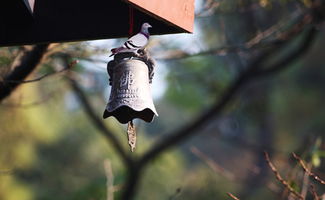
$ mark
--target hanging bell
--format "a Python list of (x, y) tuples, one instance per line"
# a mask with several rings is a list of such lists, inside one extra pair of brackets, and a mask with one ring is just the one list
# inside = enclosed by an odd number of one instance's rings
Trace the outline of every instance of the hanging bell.
[(121, 53), (114, 56), (114, 60), (110, 61), (107, 66), (107, 70), (110, 78), (111, 91), (109, 101), (104, 112), (103, 117), (104, 119), (113, 115), (120, 123), (124, 124), (129, 122), (136, 118), (142, 119), (147, 122), (151, 122), (156, 114), (158, 117), (151, 95), (150, 85), (152, 81), (153, 75), (154, 63), (152, 59), (148, 57), (146, 51), (141, 51), (140, 54), (136, 53)]

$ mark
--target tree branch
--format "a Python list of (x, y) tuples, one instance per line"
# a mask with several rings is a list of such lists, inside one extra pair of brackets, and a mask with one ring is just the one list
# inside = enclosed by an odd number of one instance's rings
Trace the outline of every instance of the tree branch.
[(300, 45), (288, 55), (282, 59), (277, 63), (274, 64), (270, 67), (262, 69), (257, 72), (259, 76), (268, 76), (286, 69), (292, 61), (304, 54), (307, 50), (309, 50), (315, 38), (316, 33), (317, 33), (315, 28), (311, 28), (306, 34), (305, 38), (303, 40)]
[(20, 82), (24, 80), (38, 65), (41, 61), (45, 54), (49, 45), (50, 44), (43, 44), (39, 45), (34, 45), (31, 49), (23, 51), (16, 59), (14, 63), (13, 69), (8, 75), (4, 77), (2, 81), (0, 81), (0, 102), (11, 94), (20, 84)]
[[(267, 67), (263, 69), (273, 69), (264, 71), (260, 69), (265, 65), (265, 61), (286, 44), (290, 42), (294, 38), (289, 38), (285, 41), (276, 45), (272, 48), (266, 50), (252, 62), (246, 70), (240, 73), (240, 74), (224, 92), (220, 99), (217, 99), (215, 104), (207, 111), (187, 126), (183, 127), (172, 134), (168, 134), (166, 138), (158, 142), (139, 159), (136, 164), (136, 169), (129, 172), (127, 184), (123, 194), (124, 200), (128, 200), (133, 198), (135, 194), (135, 189), (140, 178), (139, 173), (149, 162), (168, 149), (188, 139), (196, 133), (196, 131), (211, 119), (220, 115), (221, 113), (239, 91), (242, 88), (250, 82), (260, 77), (270, 75), (267, 73), (274, 73), (285, 67), (304, 53), (310, 48), (316, 34), (314, 26), (307, 31), (307, 37), (304, 37), (302, 44), (295, 50), (284, 59), (286, 59)], [(299, 32), (295, 31), (297, 35)]]
[(287, 181), (283, 179), (279, 172), (278, 172), (276, 168), (271, 161), (268, 153), (266, 152), (264, 152), (265, 157), (266, 161), (274, 174), (275, 174), (277, 180), (283, 185), (293, 194), (298, 198), (300, 199), (304, 199), (300, 194), (293, 189)]
[(191, 152), (201, 160), (205, 163), (215, 172), (220, 175), (225, 177), (226, 178), (231, 181), (235, 181), (236, 179), (235, 175), (226, 169), (222, 167), (213, 160), (210, 158), (205, 154), (199, 150), (195, 147), (194, 146), (190, 148)]
[(103, 134), (113, 146), (114, 148), (118, 153), (124, 162), (126, 166), (133, 166), (133, 160), (128, 156), (126, 152), (117, 138), (112, 132), (108, 130), (102, 121), (96, 114), (88, 101), (87, 97), (86, 96), (78, 84), (73, 78), (69, 77), (68, 80), (70, 86), (75, 93), (78, 97), (83, 108), (85, 112), (96, 128), (102, 132)]
[(285, 67), (309, 49), (313, 41), (312, 38), (314, 38), (316, 33), (314, 28), (311, 28), (306, 35), (308, 36), (304, 38), (302, 45), (301, 45), (282, 61), (277, 63), (272, 66), (268, 67), (266, 71), (262, 70), (259, 70), (263, 64), (266, 58), (270, 57), (274, 51), (278, 50), (278, 48), (273, 49), (268, 51), (260, 56), (248, 67), (246, 71), (242, 72), (240, 76), (231, 84), (218, 101), (204, 114), (188, 126), (182, 128), (170, 135), (164, 140), (161, 141), (154, 145), (152, 149), (150, 150), (142, 157), (141, 162), (146, 163), (155, 157), (162, 152), (171, 147), (183, 141), (193, 135), (194, 135), (195, 131), (212, 118), (220, 115), (223, 110), (230, 102), (234, 96), (238, 93), (241, 88), (249, 82), (259, 77), (269, 75), (269, 73), (274, 73)]
[(112, 168), (110, 160), (106, 159), (104, 162), (104, 166), (106, 177), (107, 194), (107, 200), (114, 200), (114, 177)]
[(241, 200), (239, 198), (232, 194), (232, 193), (229, 192), (226, 194), (234, 200)]
[(306, 173), (314, 179), (321, 184), (325, 185), (325, 181), (323, 180), (310, 170), (308, 168), (304, 162), (299, 156), (294, 153), (292, 153), (293, 156), (297, 161)]
[(20, 84), (32, 83), (40, 81), (43, 79), (48, 77), (51, 76), (64, 72), (71, 69), (71, 68), (80, 61), (77, 60), (72, 61), (69, 65), (68, 65), (62, 69), (58, 71), (53, 72), (42, 75), (34, 79), (28, 80), (22, 80), (18, 81), (12, 80), (3, 81), (3, 82), (10, 83), (22, 83)]
[(314, 199), (315, 200), (320, 200), (320, 198), (317, 193), (314, 185), (312, 184), (310, 184), (310, 191)]
[[(292, 35), (294, 31), (302, 30), (300, 26), (306, 25), (304, 24), (310, 23), (310, 19), (311, 15), (303, 13), (300, 9), (297, 9), (290, 17), (289, 21), (279, 23), (270, 27), (262, 32), (258, 34), (253, 38), (246, 42), (238, 45), (233, 45), (220, 47), (207, 50), (192, 54), (184, 51), (178, 50), (172, 50), (164, 54), (166, 56), (157, 57), (156, 55), (156, 59), (159, 60), (167, 61), (181, 59), (198, 56), (207, 55), (223, 55), (234, 52), (235, 53), (254, 50), (255, 49), (263, 49), (271, 47), (275, 44), (280, 43), (288, 39)], [(300, 22), (301, 23), (296, 24), (294, 28), (290, 29), (290, 31), (286, 31), (280, 32), (286, 26), (296, 21), (304, 15), (308, 17)], [(275, 34), (279, 32), (277, 36), (275, 36), (271, 39), (268, 38)], [(270, 39), (267, 41), (265, 40)]]

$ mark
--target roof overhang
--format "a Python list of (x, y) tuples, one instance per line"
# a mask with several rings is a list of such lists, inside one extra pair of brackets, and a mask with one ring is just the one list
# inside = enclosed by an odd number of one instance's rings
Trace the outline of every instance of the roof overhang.
[(4, 19), (0, 25), (0, 46), (22, 45), (29, 44), (61, 42), (127, 37), (129, 26), (129, 6), (134, 7), (134, 28), (138, 30), (143, 22), (148, 22), (154, 27), (150, 30), (152, 34), (167, 34), (188, 32), (192, 32), (194, 20), (194, 0), (91, 0), (93, 1), (85, 0), (5, 0), (0, 3), (0, 17)]

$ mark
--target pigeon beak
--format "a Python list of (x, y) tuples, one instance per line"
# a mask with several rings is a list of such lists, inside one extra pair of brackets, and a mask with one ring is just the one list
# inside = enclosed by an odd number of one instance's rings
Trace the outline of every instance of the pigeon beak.
[(148, 23), (148, 28), (152, 28), (153, 27), (149, 24)]

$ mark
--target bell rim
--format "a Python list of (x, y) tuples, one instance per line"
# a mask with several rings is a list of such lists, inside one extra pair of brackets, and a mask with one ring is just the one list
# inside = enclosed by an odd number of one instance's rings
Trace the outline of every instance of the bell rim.
[[(109, 117), (113, 117), (117, 119), (120, 123), (124, 124), (135, 119), (141, 119), (146, 122), (148, 123), (152, 122), (155, 116), (158, 117), (158, 114), (152, 109), (148, 107), (138, 110), (132, 108), (126, 105), (124, 105), (117, 107), (110, 111), (107, 108), (104, 110), (103, 117), (105, 119)], [(152, 113), (153, 114), (149, 117), (148, 118), (143, 116), (144, 115), (134, 115), (134, 117), (128, 118), (124, 116), (125, 118), (122, 117), (117, 114), (117, 113), (119, 109), (123, 109), (123, 107), (124, 107), (132, 112), (135, 112), (139, 114), (139, 113), (146, 112), (146, 110)]]
[(120, 105), (116, 107), (113, 109), (109, 109), (109, 108), (108, 104), (105, 110), (107, 110), (109, 112), (113, 112), (118, 109), (124, 106), (128, 107), (137, 112), (141, 112), (145, 110), (145, 109), (149, 109), (157, 116), (159, 116), (156, 110), (154, 105), (152, 103), (152, 109), (151, 107), (137, 108), (130, 107), (130, 105), (125, 104), (121, 104), (123, 105)]

